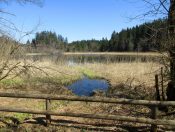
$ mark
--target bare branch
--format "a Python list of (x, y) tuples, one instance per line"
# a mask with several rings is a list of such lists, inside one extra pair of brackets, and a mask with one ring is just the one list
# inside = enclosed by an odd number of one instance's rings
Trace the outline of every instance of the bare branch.
[(166, 0), (161, 1), (163, 0), (159, 0), (160, 4), (167, 12), (168, 14), (169, 11), (164, 4), (166, 1)]

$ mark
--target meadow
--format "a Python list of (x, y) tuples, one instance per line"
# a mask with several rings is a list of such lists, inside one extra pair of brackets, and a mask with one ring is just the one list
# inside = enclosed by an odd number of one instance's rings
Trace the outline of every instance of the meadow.
[[(22, 74), (13, 79), (9, 78), (2, 80), (0, 84), (1, 92), (32, 93), (36, 93), (43, 94), (43, 93), (59, 95), (75, 95), (71, 91), (67, 89), (67, 86), (72, 83), (83, 78), (85, 76), (91, 79), (105, 79), (110, 85), (107, 94), (97, 95), (93, 96), (105, 96), (119, 98), (148, 99), (152, 99), (155, 93), (154, 82), (154, 78), (155, 74), (160, 72), (160, 67), (162, 66), (160, 63), (151, 61), (150, 62), (134, 61), (128, 61), (130, 62), (122, 61), (105, 61), (101, 62), (89, 61), (84, 61), (89, 59), (85, 59), (81, 62), (64, 61), (64, 58), (60, 59), (53, 57), (50, 60), (49, 57), (43, 56), (45, 57), (29, 58), (25, 62), (33, 65), (37, 67), (37, 69), (34, 69), (26, 74)], [(132, 110), (136, 111), (130, 114), (133, 115), (137, 115), (137, 112), (144, 112), (149, 113), (148, 109), (140, 107), (135, 108), (134, 106), (110, 105), (103, 105), (99, 103), (89, 104), (89, 103), (61, 101), (52, 101), (52, 110), (62, 111), (67, 112), (71, 112), (96, 113), (106, 113), (115, 114), (116, 112), (122, 115), (127, 113)], [(2, 106), (8, 105), (21, 108), (44, 109), (44, 101), (40, 100), (24, 99), (11, 99), (1, 98), (2, 102), (3, 100)], [(0, 114), (9, 124), (12, 124), (7, 117), (13, 117), (17, 118), (25, 129), (33, 131), (32, 126), (24, 124), (26, 121), (30, 121), (34, 118), (41, 117), (38, 115), (22, 114), (6, 113), (5, 118), (3, 113)], [(115, 123), (113, 122), (106, 122), (102, 120), (94, 120), (84, 119), (70, 118), (70, 120), (79, 122), (90, 123)], [(60, 119), (69, 120), (69, 118), (53, 117), (53, 119)], [(148, 53), (144, 53), (141, 55), (151, 55)], [(135, 53), (124, 53), (129, 54), (135, 55)], [(122, 53), (114, 53), (117, 55)], [(1, 126), (5, 126), (2, 122)], [(65, 53), (71, 55), (70, 53)], [(150, 54), (153, 55), (154, 53)]]
[[(19, 87), (16, 85), (20, 85), (20, 86), (28, 84), (35, 84), (44, 87), (49, 83), (50, 84), (61, 87), (65, 87), (73, 82), (82, 78), (86, 76), (92, 79), (99, 78), (107, 80), (110, 84), (112, 89), (115, 85), (123, 84), (129, 85), (131, 86), (144, 85), (148, 87), (154, 87), (154, 77), (157, 72), (159, 72), (161, 66), (162, 66), (159, 62), (155, 61), (143, 61), (135, 55), (142, 56), (146, 58), (152, 56), (156, 58), (160, 54), (154, 53), (105, 53), (64, 53), (65, 55), (60, 57), (50, 56), (34, 56), (26, 59), (29, 64), (35, 65), (39, 69), (35, 69), (27, 74), (22, 74), (22, 75), (12, 79), (6, 79), (1, 82), (1, 87), (7, 86), (10, 87)], [(136, 61), (132, 60), (127, 61), (125, 57), (124, 60), (120, 59), (120, 61), (111, 59), (112, 58), (116, 58), (121, 56), (119, 55), (128, 56), (134, 56)], [(95, 54), (101, 57), (100, 58), (92, 56)], [(43, 88), (41, 91), (43, 91), (48, 88)], [(113, 55), (111, 57), (107, 55)], [(101, 58), (104, 61), (100, 61)], [(82, 54), (85, 55), (86, 56), (82, 56)], [(89, 58), (89, 54), (90, 56), (92, 58)], [(27, 85), (27, 87), (31, 87), (29, 86)], [(76, 57), (79, 56), (79, 58)], [(42, 88), (37, 88), (40, 89)]]

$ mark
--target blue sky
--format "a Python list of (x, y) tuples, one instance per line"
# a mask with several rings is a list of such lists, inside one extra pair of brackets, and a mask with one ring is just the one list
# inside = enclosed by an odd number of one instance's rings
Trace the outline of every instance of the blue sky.
[[(39, 31), (48, 30), (54, 31), (58, 34), (64, 35), (62, 37), (67, 37), (69, 42), (77, 40), (88, 39), (101, 39), (102, 37), (106, 37), (109, 39), (111, 35), (114, 30), (119, 31), (125, 28), (134, 26), (144, 22), (138, 19), (131, 21), (127, 17), (133, 17), (145, 10), (143, 4), (140, 0), (45, 0), (42, 7), (37, 6), (32, 4), (21, 5), (15, 2), (11, 2), (7, 5), (0, 5), (0, 7), (9, 12), (14, 14), (16, 16), (7, 16), (18, 28), (23, 31), (30, 31), (36, 27), (39, 24), (38, 28), (34, 32)], [(21, 41), (25, 42), (27, 39), (31, 39), (35, 36), (33, 34), (26, 37)], [(13, 33), (14, 37), (20, 38), (19, 33)]]

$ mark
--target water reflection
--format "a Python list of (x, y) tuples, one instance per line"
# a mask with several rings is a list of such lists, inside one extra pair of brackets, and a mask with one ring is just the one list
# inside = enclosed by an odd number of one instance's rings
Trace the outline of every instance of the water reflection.
[(81, 80), (79, 80), (72, 84), (68, 86), (67, 85), (68, 89), (69, 89), (75, 94), (81, 96), (90, 96), (92, 95), (94, 91), (98, 90), (106, 92), (109, 86), (109, 85), (106, 80), (105, 80), (89, 79), (85, 77), (86, 78), (84, 78)]
[(42, 61), (49, 60), (54, 62), (57, 63), (61, 62), (66, 63), (69, 65), (73, 65), (83, 63), (110, 63), (131, 62), (160, 62), (161, 58), (157, 56), (152, 56), (136, 55), (121, 55), (123, 54), (117, 55), (104, 55), (92, 54), (76, 55), (72, 54), (68, 55), (58, 54), (60, 55), (55, 55), (51, 54), (53, 55), (39, 55), (27, 56), (27, 58), (29, 58), (33, 60), (34, 61)]

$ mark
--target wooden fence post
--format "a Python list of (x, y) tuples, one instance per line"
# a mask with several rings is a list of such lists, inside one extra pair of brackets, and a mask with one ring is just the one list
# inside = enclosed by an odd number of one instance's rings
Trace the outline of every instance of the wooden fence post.
[(161, 67), (161, 82), (162, 94), (162, 100), (165, 101), (165, 97), (164, 88), (164, 80), (163, 71), (163, 67)]
[[(51, 100), (50, 99), (46, 99), (46, 111), (47, 111), (51, 110), (51, 107), (50, 109), (51, 105)], [(51, 122), (51, 115), (46, 115), (46, 125), (48, 126)]]
[[(160, 98), (159, 85), (159, 80), (158, 75), (155, 75), (155, 81), (156, 95), (156, 100), (160, 101), (161, 99)], [(151, 109), (151, 117), (152, 119), (156, 119), (157, 117), (158, 107), (156, 106), (152, 106)], [(157, 132), (157, 125), (151, 124), (151, 132)]]
[[(153, 119), (157, 119), (158, 106), (157, 108), (157, 106), (152, 106), (151, 111), (151, 118)], [(157, 132), (157, 125), (152, 124), (151, 127), (151, 132)]]
[(159, 101), (160, 101), (160, 95), (159, 88), (159, 84), (158, 75), (155, 75), (155, 82), (156, 94), (156, 100)]

